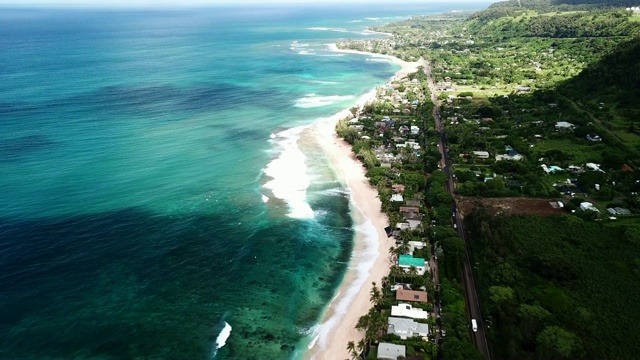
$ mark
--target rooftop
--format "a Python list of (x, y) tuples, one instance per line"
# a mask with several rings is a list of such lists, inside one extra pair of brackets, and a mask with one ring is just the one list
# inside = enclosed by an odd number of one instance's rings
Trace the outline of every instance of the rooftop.
[(396, 293), (396, 300), (408, 301), (421, 302), (426, 302), (428, 301), (427, 296), (427, 292), (423, 291), (406, 290), (402, 289), (398, 289)]

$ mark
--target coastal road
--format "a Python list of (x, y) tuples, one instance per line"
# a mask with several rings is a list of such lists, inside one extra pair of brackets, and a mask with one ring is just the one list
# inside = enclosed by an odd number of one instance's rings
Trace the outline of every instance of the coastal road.
[[(491, 356), (486, 335), (486, 327), (481, 314), (479, 300), (477, 295), (469, 253), (470, 253), (470, 241), (465, 235), (462, 218), (459, 214), (457, 203), (454, 197), (454, 202), (452, 207), (453, 219), (457, 232), (464, 241), (466, 245), (466, 255), (463, 267), (463, 276), (469, 321), (469, 328), (471, 329), (471, 323), (470, 319), (476, 319), (478, 326), (477, 332), (470, 331), (474, 343), (476, 347), (485, 359), (490, 360)], [(444, 171), (447, 181), (446, 186), (449, 193), (453, 196), (455, 188), (453, 176), (450, 169), (451, 163), (446, 142), (446, 138), (441, 118), (440, 110), (438, 106), (436, 89), (429, 63), (424, 60), (424, 68), (428, 81), (432, 101), (434, 105), (433, 114), (435, 121), (436, 129), (439, 134), (439, 150), (442, 156), (440, 167)]]

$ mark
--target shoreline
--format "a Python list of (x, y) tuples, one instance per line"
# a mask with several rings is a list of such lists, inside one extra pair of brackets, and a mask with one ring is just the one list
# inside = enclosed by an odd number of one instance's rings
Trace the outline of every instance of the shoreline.
[[(348, 268), (334, 298), (328, 305), (318, 325), (319, 330), (308, 346), (303, 359), (328, 360), (351, 358), (346, 348), (348, 341), (358, 342), (365, 335), (354, 328), (358, 319), (367, 313), (371, 306), (369, 299), (372, 281), (380, 284), (382, 278), (388, 274), (389, 266), (389, 247), (396, 243), (387, 237), (384, 229), (388, 224), (387, 216), (382, 212), (377, 190), (371, 186), (365, 176), (366, 170), (361, 162), (355, 158), (351, 146), (345, 141), (339, 138), (335, 132), (335, 127), (338, 121), (350, 115), (349, 109), (345, 109), (329, 117), (316, 121), (308, 130), (321, 146), (339, 180), (349, 188), (351, 214), (354, 224), (354, 246)], [(417, 70), (420, 62), (407, 62), (393, 56), (339, 49), (334, 44), (329, 46), (332, 51), (387, 58), (401, 67), (387, 83), (400, 79)], [(376, 99), (377, 86), (360, 97), (354, 105), (359, 108)]]

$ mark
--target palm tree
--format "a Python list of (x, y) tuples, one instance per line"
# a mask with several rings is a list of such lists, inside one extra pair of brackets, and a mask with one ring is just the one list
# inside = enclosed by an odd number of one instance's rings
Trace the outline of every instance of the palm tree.
[(358, 342), (356, 349), (357, 349), (360, 355), (361, 353), (363, 357), (365, 353), (365, 351), (367, 348), (366, 342), (364, 339), (360, 339)]
[(376, 286), (376, 282), (372, 282), (372, 287), (370, 291), (370, 300), (373, 305), (376, 306), (380, 305), (382, 299), (382, 295), (380, 291)]
[(358, 358), (358, 353), (356, 350), (356, 349), (354, 341), (348, 341), (347, 345), (347, 349), (353, 360)]

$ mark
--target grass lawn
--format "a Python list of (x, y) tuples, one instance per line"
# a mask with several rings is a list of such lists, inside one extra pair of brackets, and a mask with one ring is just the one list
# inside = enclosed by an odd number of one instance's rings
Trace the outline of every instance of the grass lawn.
[[(571, 155), (572, 157), (571, 163), (576, 164), (583, 164), (589, 162), (599, 163), (601, 159), (601, 155), (602, 149), (598, 146), (585, 143), (583, 144), (577, 144), (568, 140), (554, 139), (544, 140), (539, 142), (533, 150), (536, 153), (536, 157), (542, 157), (543, 153), (549, 150), (560, 150)], [(554, 165), (552, 161), (546, 165)]]
[(628, 131), (615, 131), (614, 134), (623, 141), (633, 145), (640, 145), (640, 136), (636, 134), (627, 132)]

